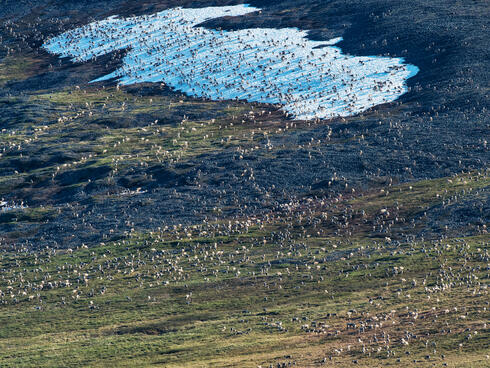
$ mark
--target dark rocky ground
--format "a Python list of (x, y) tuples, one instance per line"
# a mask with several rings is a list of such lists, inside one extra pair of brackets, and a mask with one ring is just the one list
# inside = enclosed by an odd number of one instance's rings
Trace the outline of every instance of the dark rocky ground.
[[(103, 86), (88, 86), (87, 82), (116, 67), (122, 55), (114, 54), (92, 63), (76, 65), (49, 55), (39, 48), (46, 37), (113, 14), (127, 15), (152, 13), (175, 5), (196, 6), (239, 3), (231, 1), (11, 1), (2, 1), (0, 12), (2, 40), (0, 54), (7, 67), (0, 85), (0, 122), (3, 150), (0, 160), (0, 196), (12, 203), (23, 202), (33, 209), (43, 206), (42, 215), (27, 218), (7, 216), (0, 226), (4, 241), (11, 243), (30, 241), (34, 246), (51, 245), (66, 247), (80, 242), (95, 244), (103, 236), (116, 238), (128, 231), (182, 223), (196, 223), (207, 219), (255, 215), (277, 211), (282, 204), (305, 197), (335, 197), (339, 192), (350, 193), (352, 188), (362, 192), (390, 181), (394, 183), (446, 177), (459, 172), (485, 169), (488, 165), (489, 109), (487, 64), (489, 59), (488, 21), (490, 14), (487, 2), (428, 1), (420, 0), (407, 3), (396, 1), (250, 1), (251, 5), (263, 7), (261, 14), (211, 21), (207, 26), (231, 29), (247, 27), (297, 27), (310, 30), (311, 38), (322, 39), (343, 36), (340, 48), (351, 54), (400, 56), (420, 68), (419, 75), (409, 80), (410, 91), (396, 103), (377, 107), (360, 116), (317, 123), (289, 122), (272, 107), (262, 106), (254, 109), (270, 111), (271, 115), (245, 119), (239, 130), (229, 127), (233, 136), (239, 131), (246, 135), (263, 124), (270, 134), (225, 144), (218, 140), (209, 149), (195, 148), (191, 143), (190, 153), (173, 161), (149, 159), (149, 150), (135, 142), (129, 149), (137, 150), (146, 157), (128, 161), (115, 173), (111, 152), (103, 153), (104, 145), (123, 134), (139, 138), (143, 133), (134, 130), (158, 120), (157, 125), (177, 129), (185, 115), (190, 122), (217, 119), (219, 125), (230, 124), (230, 104), (194, 100), (157, 86), (133, 86), (124, 89), (124, 111), (110, 98), (107, 112), (98, 99)], [(488, 222), (488, 210), (472, 216), (474, 208), (488, 207), (487, 193), (482, 197), (465, 198), (447, 214), (435, 208), (431, 215), (434, 223), (453, 225), (467, 221), (478, 224)], [(99, 157), (74, 167), (62, 167), (95, 151)], [(29, 142), (34, 130), (46, 125), (49, 132)], [(138, 188), (141, 194), (115, 197), (114, 193)], [(235, 102), (233, 106), (245, 115), (253, 106)], [(67, 104), (65, 94), (75, 92), (78, 85), (81, 92)], [(438, 226), (429, 226), (423, 233), (437, 235)], [(149, 109), (141, 108), (151, 97), (158, 101)], [(13, 135), (23, 144), (12, 148)], [(173, 109), (158, 108), (173, 102), (177, 105)], [(70, 123), (58, 121), (70, 116)], [(167, 141), (164, 148), (173, 146)]]

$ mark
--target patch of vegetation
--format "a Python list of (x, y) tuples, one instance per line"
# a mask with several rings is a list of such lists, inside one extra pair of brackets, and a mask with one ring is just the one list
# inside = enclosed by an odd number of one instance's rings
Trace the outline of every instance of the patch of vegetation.
[[(0, 360), (6, 366), (55, 366), (61, 362), (66, 366), (110, 364), (120, 366), (229, 366), (252, 367), (294, 363), (298, 366), (329, 364), (349, 365), (355, 362), (360, 366), (412, 364), (423, 366), (446, 363), (461, 366), (486, 366), (485, 341), (489, 337), (486, 325), (488, 317), (488, 235), (430, 241), (398, 241), (363, 238), (362, 232), (352, 239), (315, 234), (322, 225), (303, 220), (295, 214), (285, 226), (282, 217), (263, 221), (248, 219), (163, 228), (149, 233), (133, 233), (127, 238), (89, 248), (83, 245), (76, 249), (32, 251), (26, 247), (2, 251), (0, 258), (1, 277), (0, 284)], [(480, 186), (486, 178), (471, 174), (444, 180), (448, 191)], [(417, 205), (420, 191), (403, 187), (403, 199), (395, 186), (390, 188), (400, 203)], [(378, 193), (353, 200), (356, 205), (373, 209)], [(430, 181), (419, 185), (430, 188)]]
[(29, 57), (13, 56), (9, 56), (2, 59), (0, 65), (0, 86), (4, 86), (7, 82), (14, 81), (25, 80), (34, 74), (38, 63), (35, 59)]
[(42, 222), (48, 220), (54, 216), (54, 209), (50, 207), (40, 207), (36, 208), (26, 208), (16, 209), (5, 211), (0, 212), (0, 224), (19, 221), (23, 222), (36, 223)]

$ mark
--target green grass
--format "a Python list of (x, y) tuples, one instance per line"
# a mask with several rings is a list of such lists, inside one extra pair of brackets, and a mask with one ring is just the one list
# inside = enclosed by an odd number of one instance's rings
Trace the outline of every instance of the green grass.
[[(127, 239), (90, 248), (81, 247), (73, 250), (3, 251), (0, 258), (2, 296), (0, 300), (0, 361), (3, 366), (43, 367), (66, 366), (89, 366), (250, 367), (296, 361), (296, 366), (317, 366), (326, 357), (327, 364), (371, 366), (427, 366), (438, 365), (480, 367), (487, 365), (488, 317), (488, 235), (443, 240), (394, 243), (358, 235), (350, 238), (319, 236), (297, 217), (290, 223), (288, 239), (280, 242), (272, 235), (285, 228), (281, 219), (277, 218), (261, 225), (249, 223), (248, 232), (224, 222), (171, 229), (148, 233), (134, 233)], [(391, 188), (387, 200), (417, 207), (441, 191), (458, 192), (464, 187), (481, 188), (488, 179), (472, 174), (436, 181), (437, 188), (432, 193), (433, 182), (416, 183), (408, 191), (405, 185)], [(376, 212), (378, 205), (386, 205), (377, 193), (348, 201)], [(357, 326), (348, 329), (349, 322)]]
[(6, 56), (0, 64), (0, 87), (10, 81), (17, 81), (26, 79), (30, 76), (33, 75), (35, 70), (39, 63), (38, 61), (34, 59), (29, 57), (17, 56)]

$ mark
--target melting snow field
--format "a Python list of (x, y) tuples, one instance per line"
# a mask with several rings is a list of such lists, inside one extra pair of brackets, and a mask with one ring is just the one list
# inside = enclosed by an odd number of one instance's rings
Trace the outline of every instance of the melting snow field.
[(406, 80), (418, 72), (417, 66), (405, 64), (403, 58), (373, 57), (356, 57), (342, 54), (341, 50), (334, 46), (341, 38), (321, 42), (308, 40), (306, 32), (294, 28), (274, 29), (248, 29), (237, 31), (221, 31), (206, 29), (197, 25), (207, 20), (227, 16), (240, 16), (260, 10), (246, 5), (192, 9), (174, 8), (151, 15), (120, 19), (114, 16), (64, 33), (46, 42), (43, 46), (47, 51), (80, 63), (117, 50), (128, 49), (121, 68), (92, 82), (98, 82), (115, 78), (123, 85), (145, 82), (163, 82), (172, 87), (191, 96), (202, 97), (214, 100), (239, 99), (255, 102), (278, 104), (291, 116), (298, 119), (330, 118), (357, 114), (379, 104), (393, 101), (406, 92)]

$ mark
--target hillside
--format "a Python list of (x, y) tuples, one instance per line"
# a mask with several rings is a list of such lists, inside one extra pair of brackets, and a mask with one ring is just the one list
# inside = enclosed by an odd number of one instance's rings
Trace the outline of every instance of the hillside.
[[(198, 26), (222, 34), (254, 29), (294, 27), (308, 32), (307, 42), (343, 39), (335, 44), (345, 57), (396, 58), (419, 69), (405, 81), (407, 89), (391, 100), (342, 117), (299, 120), (276, 103), (248, 102), (243, 99), (221, 100), (183, 93), (167, 82), (118, 84), (116, 79), (93, 81), (123, 68), (132, 48), (109, 48), (92, 60), (75, 61), (59, 57), (63, 50), (48, 51), (49, 42), (66, 32), (115, 15), (137, 19), (180, 6), (187, 8), (238, 5), (243, 1), (159, 1), (153, 0), (61, 1), (3, 0), (0, 11), (0, 367), (123, 366), (207, 367), (416, 366), (484, 367), (489, 364), (489, 254), (489, 77), (488, 2), (477, 1), (297, 0), (244, 2), (262, 10), (235, 16), (215, 17)], [(259, 93), (265, 78), (249, 84)]]

